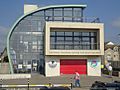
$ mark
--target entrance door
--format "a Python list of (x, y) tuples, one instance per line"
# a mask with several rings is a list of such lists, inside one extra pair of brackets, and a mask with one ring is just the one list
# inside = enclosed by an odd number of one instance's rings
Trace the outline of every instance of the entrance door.
[(79, 74), (87, 74), (87, 60), (83, 59), (64, 59), (60, 60), (60, 73), (63, 74), (75, 74), (76, 70)]
[(37, 72), (38, 70), (38, 60), (32, 60), (32, 72)]

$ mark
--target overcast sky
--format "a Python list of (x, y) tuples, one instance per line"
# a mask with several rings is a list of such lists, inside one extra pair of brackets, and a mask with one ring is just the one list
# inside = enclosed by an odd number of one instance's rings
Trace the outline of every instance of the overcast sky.
[(120, 37), (118, 37), (118, 35), (120, 32), (120, 0), (0, 0), (0, 51), (1, 53), (3, 49), (6, 45), (6, 43), (7, 35), (10, 30), (10, 29), (16, 20), (23, 15), (23, 8), (24, 4), (36, 4), (42, 7), (44, 6), (51, 5), (68, 4), (86, 4), (87, 6), (87, 7), (84, 12), (84, 16), (90, 18), (95, 17), (99, 17), (101, 22), (105, 24), (105, 41), (112, 41), (114, 43), (119, 43), (120, 41)]

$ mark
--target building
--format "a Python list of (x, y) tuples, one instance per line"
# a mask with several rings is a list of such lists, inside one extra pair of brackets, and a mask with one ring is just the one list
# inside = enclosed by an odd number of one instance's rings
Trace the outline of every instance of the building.
[(3, 51), (0, 55), (0, 62), (8, 62), (8, 57), (7, 52), (7, 48), (5, 47)]
[(105, 52), (104, 57), (104, 64), (107, 65), (109, 64), (107, 63), (111, 64), (112, 68), (113, 66), (113, 70), (114, 70), (118, 69), (117, 70), (119, 69), (120, 71), (120, 51), (119, 47), (120, 49), (119, 45), (115, 45), (115, 44), (111, 42), (107, 42), (106, 44), (105, 42), (105, 48), (104, 52), (105, 50), (104, 54)]
[(107, 42), (109, 43), (105, 44), (105, 53), (104, 58), (105, 62), (118, 61), (120, 61), (120, 60), (119, 53), (120, 55), (119, 50), (119, 46), (117, 45), (113, 45), (115, 44), (111, 42)]
[(85, 74), (93, 76), (100, 76), (101, 74), (101, 55), (104, 55), (104, 27), (103, 23), (100, 23), (98, 18), (88, 19), (84, 17), (83, 12), (86, 7), (86, 5), (58, 5), (43, 7), (37, 9), (37, 6), (27, 6), (27, 8), (29, 7), (29, 12), (25, 12), (25, 15), (24, 15), (16, 21), (11, 30), (8, 36), (7, 40), (7, 44), (8, 54), (10, 66), (11, 73), (36, 73), (41, 72), (45, 74), (47, 76), (58, 76), (62, 74), (74, 74), (76, 71), (81, 74)]
[(0, 74), (9, 74), (10, 73), (9, 70), (8, 55), (7, 54), (7, 48), (5, 47), (0, 56)]

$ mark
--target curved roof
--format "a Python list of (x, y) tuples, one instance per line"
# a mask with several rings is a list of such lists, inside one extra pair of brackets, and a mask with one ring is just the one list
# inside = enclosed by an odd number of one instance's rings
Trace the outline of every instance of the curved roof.
[(42, 7), (33, 11), (32, 11), (29, 13), (27, 13), (22, 16), (15, 22), (10, 31), (7, 38), (7, 49), (8, 53), (7, 51), (10, 65), (11, 73), (13, 73), (12, 67), (12, 63), (10, 58), (9, 47), (9, 39), (16, 26), (18, 25), (20, 21), (24, 19), (25, 17), (29, 15), (37, 12), (41, 10), (43, 10), (55, 8), (82, 8), (83, 9), (87, 7), (87, 5), (52, 5), (50, 6)]

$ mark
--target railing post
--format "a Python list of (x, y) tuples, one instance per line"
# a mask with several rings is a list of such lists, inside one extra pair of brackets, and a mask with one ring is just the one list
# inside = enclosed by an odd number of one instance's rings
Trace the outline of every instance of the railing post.
[(72, 90), (73, 87), (72, 78), (70, 78), (71, 80), (71, 90)]
[(0, 88), (2, 88), (2, 78), (1, 81)]
[(29, 90), (29, 77), (28, 79), (28, 90)]
[(49, 87), (51, 87), (51, 78), (49, 78)]

